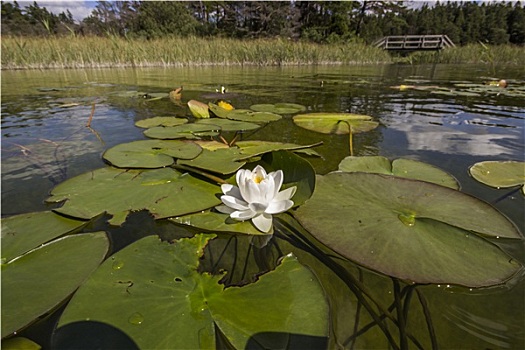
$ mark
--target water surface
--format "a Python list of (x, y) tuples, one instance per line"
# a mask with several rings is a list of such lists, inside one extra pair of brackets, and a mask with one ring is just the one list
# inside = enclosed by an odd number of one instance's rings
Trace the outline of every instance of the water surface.
[[(458, 84), (480, 84), (486, 81), (504, 78), (511, 84), (524, 85), (525, 80), (518, 69), (501, 67), (489, 71), (485, 66), (462, 65), (414, 66), (387, 65), (383, 66), (319, 67), (235, 67), (17, 71), (2, 71), (2, 216), (51, 209), (44, 201), (53, 186), (70, 177), (104, 166), (101, 156), (104, 150), (116, 144), (146, 138), (133, 122), (153, 116), (189, 116), (185, 105), (178, 106), (168, 99), (152, 100), (139, 94), (167, 93), (174, 88), (183, 86), (183, 102), (194, 99), (206, 102), (216, 99), (215, 90), (224, 84), (228, 92), (224, 97), (237, 108), (247, 108), (252, 104), (286, 102), (304, 104), (310, 112), (347, 112), (370, 115), (381, 124), (378, 129), (354, 137), (354, 155), (382, 155), (391, 159), (405, 157), (430, 163), (450, 172), (459, 180), (462, 190), (488, 202), (494, 202), (505, 194), (505, 190), (491, 189), (473, 180), (468, 174), (468, 168), (476, 162), (488, 160), (525, 160), (524, 137), (525, 105), (522, 99), (503, 94), (481, 93), (476, 96), (441, 94), (437, 90), (395, 89), (400, 85), (433, 86), (455, 90)], [(423, 288), (428, 297), (442, 348), (525, 348), (525, 286), (522, 279), (512, 285), (479, 291), (472, 291), (449, 286), (427, 286)], [(323, 174), (336, 169), (340, 161), (349, 154), (348, 136), (323, 135), (296, 127), (290, 117), (286, 117), (244, 138), (309, 144), (323, 140), (323, 145), (317, 149), (324, 158), (311, 160), (317, 172)], [(523, 195), (516, 193), (494, 204), (523, 231), (525, 224)], [(523, 263), (525, 247), (510, 245), (510, 253)], [(388, 295), (390, 287), (384, 281), (379, 284)], [(86, 127), (95, 106), (90, 128)]]

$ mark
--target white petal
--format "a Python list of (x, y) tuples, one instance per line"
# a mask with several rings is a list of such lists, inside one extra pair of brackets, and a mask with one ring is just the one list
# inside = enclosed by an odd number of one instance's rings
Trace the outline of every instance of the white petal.
[(241, 199), (231, 196), (230, 196), (225, 195), (221, 196), (221, 201), (226, 205), (234, 209), (239, 210), (244, 210), (248, 209), (248, 203), (247, 203)]
[(267, 207), (267, 205), (260, 203), (250, 203), (249, 206), (250, 209), (258, 214), (264, 213), (266, 211)]
[(236, 174), (236, 181), (239, 187), (241, 186), (241, 183), (244, 183), (247, 176), (251, 177), (251, 172), (248, 170), (244, 169), (240, 169)]
[(249, 203), (256, 202), (265, 202), (264, 198), (261, 194), (259, 184), (257, 184), (250, 180), (246, 180), (245, 186), (240, 187), (240, 189), (242, 196), (245, 201)]
[(275, 192), (272, 197), (272, 198), (275, 197), (275, 196), (280, 189), (282, 185), (283, 181), (283, 174), (282, 170), (278, 170), (269, 174), (269, 176), (273, 178), (274, 179), (275, 187)]
[(272, 216), (268, 214), (264, 213), (262, 214), (257, 216), (251, 219), (256, 228), (261, 231), (266, 233), (269, 232), (272, 226)]
[(222, 213), (226, 214), (230, 214), (234, 212), (235, 210), (225, 205), (219, 205), (215, 207), (215, 209)]
[(259, 184), (260, 188), (261, 195), (263, 195), (265, 199), (265, 202), (268, 203), (274, 198), (277, 193), (279, 189), (280, 188), (276, 188), (275, 184), (275, 180), (272, 176), (268, 176), (264, 181)]
[(275, 201), (271, 202), (269, 206), (266, 208), (265, 212), (269, 214), (276, 214), (284, 212), (291, 208), (293, 206), (294, 202), (290, 200), (284, 200), (282, 201)]
[(238, 187), (230, 184), (222, 184), (221, 187), (221, 191), (226, 195), (228, 195), (233, 196), (238, 198), (242, 198)]
[(254, 175), (263, 178), (263, 179), (267, 177), (267, 173), (266, 171), (262, 166), (258, 165), (253, 169), (252, 176)]
[(278, 193), (277, 194), (274, 198), (274, 201), (279, 201), (291, 199), (295, 193), (297, 188), (298, 187), (294, 186), (289, 188), (288, 188)]
[(236, 211), (230, 214), (230, 217), (236, 220), (242, 221), (247, 220), (253, 218), (256, 214), (256, 213), (249, 209), (241, 211)]

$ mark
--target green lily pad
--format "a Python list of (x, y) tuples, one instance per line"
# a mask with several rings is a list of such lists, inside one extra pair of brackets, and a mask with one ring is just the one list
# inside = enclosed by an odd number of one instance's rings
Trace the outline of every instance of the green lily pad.
[(122, 168), (158, 168), (168, 166), (175, 162), (174, 158), (183, 159), (191, 159), (196, 157), (202, 152), (202, 148), (198, 145), (192, 142), (173, 140), (141, 140), (117, 145), (104, 152), (103, 157), (105, 160), (114, 166)]
[(247, 109), (235, 109), (228, 112), (226, 116), (228, 119), (251, 122), (256, 123), (266, 123), (279, 120), (283, 117), (282, 116), (274, 113), (264, 112), (258, 112)]
[(299, 152), (304, 153), (311, 156), (320, 156), (316, 151), (311, 148), (318, 146), (319, 144), (304, 145), (300, 145), (291, 143), (273, 142), (269, 141), (250, 140), (248, 141), (239, 141), (235, 143), (240, 149), (243, 156), (237, 159), (239, 160), (243, 160), (270, 152), (282, 150), (295, 151)]
[(3, 337), (21, 329), (58, 305), (79, 287), (98, 266), (104, 258), (109, 247), (109, 242), (105, 232), (97, 232), (66, 236), (39, 247), (6, 264), (2, 264), (2, 316), (1, 331)]
[(195, 118), (210, 118), (209, 110), (207, 104), (195, 100), (191, 100), (187, 103), (191, 113)]
[(259, 125), (254, 123), (237, 121), (227, 119), (214, 118), (210, 119), (201, 119), (196, 122), (196, 124), (214, 125), (220, 128), (221, 131), (239, 131), (252, 130), (262, 127)]
[(234, 146), (226, 148), (221, 147), (216, 149), (210, 150), (204, 149), (202, 153), (197, 157), (190, 160), (177, 160), (177, 164), (189, 166), (222, 174), (230, 174), (242, 168), (246, 163), (254, 158), (270, 152), (281, 150), (289, 150), (293, 151), (304, 152), (310, 155), (319, 155), (314, 150), (308, 149), (317, 145), (301, 145), (286, 143), (259, 141), (239, 141)]
[(326, 134), (349, 134), (349, 125), (351, 125), (352, 132), (353, 134), (370, 131), (376, 128), (379, 124), (371, 119), (372, 117), (364, 115), (359, 115), (347, 113), (310, 113), (308, 114), (302, 114), (294, 116), (293, 119), (294, 123), (299, 126), (306, 129)]
[(203, 149), (203, 152), (196, 158), (189, 160), (177, 160), (177, 164), (183, 165), (210, 171), (221, 174), (230, 174), (237, 171), (245, 165), (247, 161), (237, 161), (241, 154), (238, 147), (231, 147), (229, 148), (221, 148), (214, 150)]
[[(267, 235), (256, 229), (250, 220), (244, 221), (239, 221), (231, 219), (229, 215), (208, 210), (203, 212), (177, 217), (167, 219), (177, 224), (181, 224), (191, 226), (211, 232), (216, 232), (239, 233), (251, 235)], [(273, 234), (273, 229), (272, 231), (267, 234)]]
[(216, 116), (220, 118), (227, 119), (227, 116), (230, 111), (230, 110), (223, 108), (220, 106), (216, 104), (209, 102), (208, 105), (209, 110)]
[(525, 196), (525, 162), (513, 161), (485, 161), (474, 164), (469, 170), (470, 174), (478, 181), (486, 185), (497, 188), (504, 188), (517, 186), (521, 186), (521, 191)]
[(381, 273), (415, 283), (444, 283), (475, 287), (491, 286), (504, 283), (523, 267), (500, 249), (477, 234), (496, 237), (521, 238), (519, 231), (509, 220), (488, 204), (458, 191), (426, 182), (376, 174), (339, 172), (318, 177), (314, 194), (305, 204), (298, 208), (294, 214), (304, 227), (321, 242), (347, 258)]
[(67, 180), (54, 188), (46, 202), (66, 202), (54, 211), (73, 217), (88, 219), (105, 212), (113, 216), (109, 222), (114, 225), (122, 225), (130, 211), (148, 210), (157, 219), (175, 216), (179, 216), (203, 210), (217, 205), (221, 202), (215, 195), (221, 191), (218, 186), (197, 179), (188, 174), (182, 174), (174, 169), (166, 168), (140, 171), (136, 170), (124, 170), (106, 167), (83, 174)]
[(451, 175), (435, 166), (425, 163), (413, 160), (400, 158), (395, 160), (391, 163), (387, 158), (380, 156), (372, 156), (358, 157), (348, 156), (341, 161), (339, 165), (339, 170), (347, 172), (359, 172), (376, 173), (397, 176), (430, 182), (455, 189), (459, 189), (459, 185), (456, 179)]
[(159, 126), (170, 127), (185, 124), (189, 121), (184, 118), (168, 117), (152, 117), (154, 118), (149, 118), (137, 121), (135, 124), (137, 127), (144, 128), (149, 128)]
[(190, 139), (198, 139), (205, 134), (214, 136), (219, 134), (217, 131), (220, 131), (220, 127), (216, 125), (191, 123), (172, 127), (153, 127), (148, 129), (144, 131), (144, 135), (151, 138), (158, 139), (179, 139), (183, 138)]
[(290, 103), (278, 103), (276, 104), (257, 104), (250, 106), (250, 109), (259, 112), (267, 112), (277, 114), (293, 114), (306, 111), (306, 107), (302, 105), (298, 104)]
[(42, 348), (41, 346), (27, 338), (21, 337), (14, 337), (16, 338), (11, 338), (3, 340), (2, 341), (2, 349), (5, 350), (38, 350)]
[(19, 256), (38, 246), (58, 237), (67, 234), (75, 232), (85, 226), (87, 222), (64, 217), (53, 212), (49, 211), (44, 211), (17, 215), (5, 218), (1, 220), (2, 225), (1, 236), (2, 248), (1, 246), (2, 262), (6, 262)]
[[(328, 308), (322, 289), (313, 273), (300, 264), (292, 254), (284, 257), (276, 269), (259, 277), (257, 282), (240, 287), (225, 288), (218, 281), (224, 276), (198, 272), (199, 260), (207, 243), (214, 235), (199, 235), (192, 238), (179, 240), (172, 244), (161, 242), (157, 236), (148, 236), (119, 251), (104, 263), (75, 294), (59, 321), (59, 327), (78, 321), (89, 319), (111, 325), (125, 332), (140, 348), (165, 349), (216, 349), (216, 328), (220, 331), (231, 345), (237, 349), (247, 348), (248, 343), (255, 341), (261, 348), (286, 348), (292, 334), (326, 339), (328, 332)], [(280, 332), (279, 336), (271, 335)]]

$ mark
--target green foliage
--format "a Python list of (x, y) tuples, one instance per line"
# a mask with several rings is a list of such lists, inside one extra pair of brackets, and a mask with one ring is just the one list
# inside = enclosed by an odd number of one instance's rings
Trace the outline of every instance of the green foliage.
[(104, 322), (125, 331), (141, 349), (216, 349), (216, 331), (223, 335), (235, 349), (245, 349), (249, 343), (254, 342), (265, 348), (286, 348), (292, 334), (324, 338), (328, 336), (328, 305), (323, 294), (323, 290), (314, 274), (307, 268), (301, 265), (292, 254), (285, 256), (275, 270), (260, 276), (257, 282), (241, 287), (224, 288), (219, 282), (222, 276), (198, 272), (199, 260), (204, 254), (204, 248), (215, 235), (199, 234), (190, 239), (181, 239), (172, 244), (161, 242), (157, 236), (146, 237), (119, 251), (106, 261), (75, 295), (62, 316), (59, 327), (72, 322), (86, 320)]
[(414, 283), (450, 283), (472, 287), (488, 286), (506, 281), (521, 269), (521, 265), (495, 246), (473, 233), (513, 238), (521, 237), (516, 227), (496, 210), (484, 202), (449, 188), (425, 182), (378, 174), (356, 173), (333, 173), (318, 177), (313, 197), (297, 210), (294, 215), (309, 232), (323, 243), (345, 257), (369, 268)]

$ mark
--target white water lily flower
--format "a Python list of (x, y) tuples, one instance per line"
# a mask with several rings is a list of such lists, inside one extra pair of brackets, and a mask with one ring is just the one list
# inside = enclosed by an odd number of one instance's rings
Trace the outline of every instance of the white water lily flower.
[(257, 229), (266, 233), (270, 231), (272, 227), (272, 215), (284, 212), (291, 208), (294, 203), (291, 199), (296, 192), (296, 186), (291, 187), (279, 192), (283, 182), (283, 172), (280, 170), (267, 174), (264, 168), (258, 165), (252, 171), (245, 169), (240, 169), (236, 175), (236, 179), (238, 187), (230, 184), (225, 184), (221, 185), (221, 189), (224, 194), (221, 198), (224, 205), (220, 205), (216, 209), (223, 213), (229, 214), (231, 218), (240, 221), (251, 220)]

